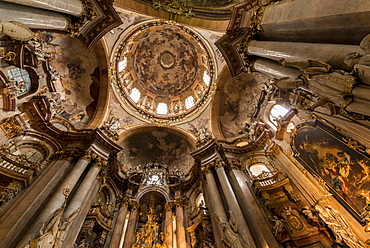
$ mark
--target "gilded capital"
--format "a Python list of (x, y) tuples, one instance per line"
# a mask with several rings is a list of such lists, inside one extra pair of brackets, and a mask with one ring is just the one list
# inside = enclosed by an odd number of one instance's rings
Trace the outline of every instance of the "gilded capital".
[(88, 162), (90, 162), (92, 158), (92, 152), (90, 150), (86, 150), (82, 157), (80, 158), (86, 160)]
[(176, 208), (183, 208), (187, 207), (187, 200), (186, 202), (185, 198), (180, 199), (175, 200), (175, 202), (174, 202), (176, 206)]
[(136, 210), (140, 207), (139, 206), (138, 202), (134, 202), (132, 201), (130, 205), (131, 205), (131, 211), (138, 211)]
[(98, 168), (100, 170), (108, 164), (108, 161), (106, 161), (102, 160), (99, 156), (98, 160), (97, 158), (94, 164), (93, 162), (93, 166)]
[(57, 151), (54, 155), (54, 159), (59, 160), (66, 160), (70, 162), (72, 162), (78, 157), (78, 153), (77, 150), (67, 149), (59, 151)]
[(225, 166), (225, 162), (221, 159), (217, 159), (209, 164), (213, 165), (212, 166), (212, 167), (217, 168), (223, 167)]
[(281, 149), (279, 145), (275, 144), (274, 144), (272, 148), (267, 151), (266, 154), (267, 156), (274, 160), (275, 159), (278, 157), (282, 150)]
[(236, 170), (242, 170), (242, 164), (238, 161), (229, 161), (228, 165), (229, 165), (231, 169)]
[(202, 167), (201, 168), (202, 171), (206, 174), (212, 173), (212, 169), (211, 171), (212, 167), (211, 164), (208, 164)]
[(172, 212), (172, 209), (174, 205), (173, 202), (167, 202), (169, 203), (165, 203), (164, 209), (165, 207), (165, 212)]

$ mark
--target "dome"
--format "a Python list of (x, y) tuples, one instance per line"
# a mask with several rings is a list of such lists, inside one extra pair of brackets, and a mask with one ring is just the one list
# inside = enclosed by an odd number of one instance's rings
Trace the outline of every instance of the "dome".
[(141, 23), (132, 28), (117, 45), (114, 61), (115, 90), (122, 102), (134, 113), (149, 120), (158, 119), (176, 121), (184, 118), (190, 113), (197, 111), (208, 102), (213, 82), (214, 66), (206, 44), (196, 32), (184, 26), (168, 21), (150, 21), (152, 22)]

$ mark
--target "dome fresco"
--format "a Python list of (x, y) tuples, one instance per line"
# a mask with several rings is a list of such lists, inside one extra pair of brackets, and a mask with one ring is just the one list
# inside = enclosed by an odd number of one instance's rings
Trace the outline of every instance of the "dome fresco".
[(141, 23), (131, 29), (124, 39), (119, 41), (115, 55), (115, 63), (116, 79), (114, 84), (116, 92), (123, 103), (133, 111), (149, 119), (165, 119), (173, 121), (182, 118), (195, 110), (199, 110), (198, 106), (202, 106), (209, 102), (211, 90), (213, 86), (214, 63), (202, 37), (187, 27), (167, 21), (154, 21)]
[(177, 28), (169, 27), (153, 27), (153, 31), (143, 34), (140, 38), (136, 49), (133, 54), (134, 60), (134, 68), (141, 88), (162, 98), (167, 99), (185, 94), (189, 91), (189, 87), (193, 84), (199, 74), (198, 67), (198, 60), (196, 48), (192, 42), (179, 32)]

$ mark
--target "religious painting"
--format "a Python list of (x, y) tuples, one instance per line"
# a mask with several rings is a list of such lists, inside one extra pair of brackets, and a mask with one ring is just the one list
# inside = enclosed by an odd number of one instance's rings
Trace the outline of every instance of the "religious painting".
[(366, 208), (370, 208), (370, 166), (369, 155), (365, 153), (364, 148), (356, 142), (345, 137), (335, 130), (318, 121), (314, 123), (312, 122), (304, 123), (298, 126), (296, 132), (293, 134), (291, 143), (295, 158), (310, 172), (317, 177), (323, 179), (331, 193), (360, 221), (366, 212)]

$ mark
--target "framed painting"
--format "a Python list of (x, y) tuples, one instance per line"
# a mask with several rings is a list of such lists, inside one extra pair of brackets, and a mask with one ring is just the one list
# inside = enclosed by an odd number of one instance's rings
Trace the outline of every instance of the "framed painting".
[(318, 121), (314, 122), (309, 122), (300, 124), (292, 136), (291, 143), (295, 158), (311, 173), (317, 178), (322, 178), (329, 190), (337, 200), (347, 208), (359, 222), (364, 222), (362, 221), (370, 207), (370, 162), (369, 155), (365, 153), (365, 149), (355, 141), (344, 136), (337, 131)]

